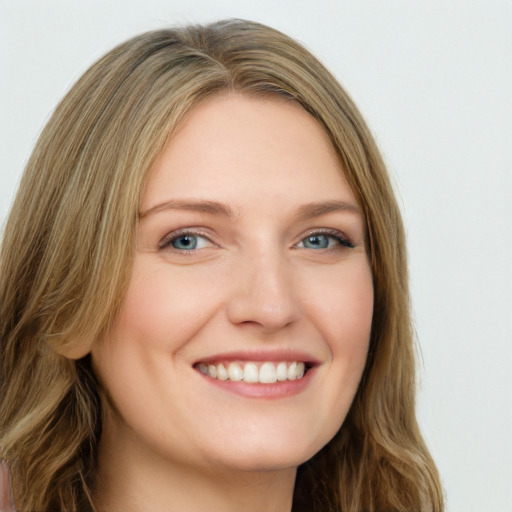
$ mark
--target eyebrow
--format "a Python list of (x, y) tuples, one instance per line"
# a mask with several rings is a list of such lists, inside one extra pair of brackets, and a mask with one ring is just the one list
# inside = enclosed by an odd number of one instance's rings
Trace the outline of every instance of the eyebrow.
[[(221, 202), (205, 200), (192, 201), (184, 200), (170, 200), (156, 205), (140, 213), (138, 218), (142, 219), (153, 213), (168, 210), (184, 210), (225, 216), (231, 219), (236, 215), (231, 207)], [(313, 202), (301, 205), (295, 213), (299, 221), (305, 220), (336, 212), (349, 212), (359, 214), (360, 210), (356, 205), (339, 200), (330, 200), (326, 201)]]
[(200, 200), (196, 201), (180, 200), (170, 200), (156, 205), (140, 213), (139, 218), (141, 219), (153, 213), (171, 209), (193, 211), (218, 215), (222, 215), (230, 218), (234, 216), (233, 210), (227, 205), (216, 201)]
[(296, 213), (298, 220), (305, 220), (336, 212), (347, 212), (359, 214), (360, 210), (356, 205), (339, 200), (331, 200), (327, 201), (313, 202), (300, 206)]

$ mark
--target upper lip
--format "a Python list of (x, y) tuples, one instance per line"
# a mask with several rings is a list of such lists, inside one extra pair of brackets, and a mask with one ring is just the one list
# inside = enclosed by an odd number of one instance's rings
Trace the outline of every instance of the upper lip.
[(276, 349), (278, 350), (242, 351), (232, 351), (219, 353), (198, 359), (194, 364), (202, 363), (207, 364), (212, 364), (221, 362), (244, 361), (265, 362), (265, 361), (278, 363), (283, 361), (288, 362), (303, 362), (311, 366), (319, 365), (320, 361), (307, 352), (288, 349)]

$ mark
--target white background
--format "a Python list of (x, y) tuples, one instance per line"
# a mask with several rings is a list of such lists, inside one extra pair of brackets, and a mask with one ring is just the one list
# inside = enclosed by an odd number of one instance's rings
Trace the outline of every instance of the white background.
[(510, 198), (512, 194), (512, 0), (408, 0), (251, 0), (108, 0), (0, 0), (0, 222), (4, 221), (18, 181), (37, 136), (56, 103), (78, 77), (96, 59), (119, 42), (139, 32), (178, 23), (212, 21), (224, 17), (240, 17), (265, 22), (297, 38), (323, 60), (354, 97), (378, 140), (396, 185), (408, 231), (415, 319), (422, 356), (419, 416), (427, 440), (440, 469), (447, 496), (449, 512), (512, 512), (512, 503), (512, 339), (512, 210)]

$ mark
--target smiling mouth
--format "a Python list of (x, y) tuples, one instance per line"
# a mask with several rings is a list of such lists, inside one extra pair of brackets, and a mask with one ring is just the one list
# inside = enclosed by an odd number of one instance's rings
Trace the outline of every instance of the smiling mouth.
[(213, 379), (223, 381), (227, 381), (266, 384), (273, 384), (277, 382), (293, 381), (302, 379), (310, 367), (308, 364), (301, 361), (283, 361), (279, 362), (265, 361), (234, 361), (227, 363), (209, 364), (200, 362), (195, 365), (196, 369), (203, 374)]

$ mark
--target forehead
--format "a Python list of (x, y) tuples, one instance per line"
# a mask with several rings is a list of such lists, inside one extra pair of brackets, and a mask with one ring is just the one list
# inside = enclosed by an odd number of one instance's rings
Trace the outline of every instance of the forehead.
[(275, 200), (281, 200), (293, 192), (297, 197), (320, 196), (326, 200), (330, 199), (353, 201), (353, 196), (346, 182), (340, 165), (328, 136), (320, 124), (296, 102), (275, 96), (257, 98), (233, 94), (209, 98), (194, 108), (170, 141), (151, 170), (143, 200), (142, 210), (173, 196), (242, 202), (250, 196), (261, 195), (261, 199), (273, 196)]

